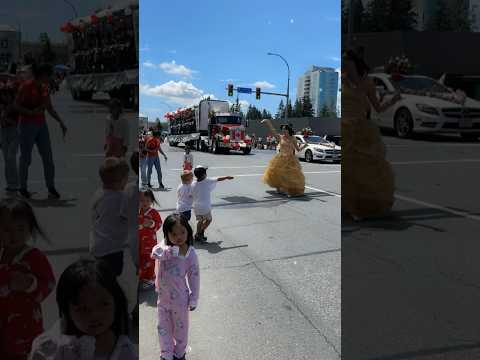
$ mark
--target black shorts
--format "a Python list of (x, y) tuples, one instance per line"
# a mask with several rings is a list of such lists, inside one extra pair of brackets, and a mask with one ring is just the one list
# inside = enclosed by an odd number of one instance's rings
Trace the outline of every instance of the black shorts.
[(117, 277), (121, 275), (123, 271), (123, 262), (124, 264), (123, 255), (124, 257), (123, 251), (121, 252), (114, 253), (97, 258), (106, 262), (113, 272), (116, 277), (117, 275)]

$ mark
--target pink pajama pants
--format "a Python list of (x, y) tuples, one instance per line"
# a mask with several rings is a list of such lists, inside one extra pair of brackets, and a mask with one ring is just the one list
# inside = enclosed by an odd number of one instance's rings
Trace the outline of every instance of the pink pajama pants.
[(183, 356), (186, 352), (188, 341), (188, 330), (189, 326), (188, 311), (188, 307), (166, 307), (161, 305), (157, 305), (158, 313), (158, 332), (161, 351), (161, 356), (167, 360), (172, 360), (174, 355), (179, 358)]

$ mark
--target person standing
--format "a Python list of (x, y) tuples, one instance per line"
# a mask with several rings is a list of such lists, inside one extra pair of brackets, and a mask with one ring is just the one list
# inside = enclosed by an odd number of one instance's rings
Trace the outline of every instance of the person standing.
[(18, 142), (18, 113), (15, 109), (14, 105), (15, 99), (15, 94), (17, 90), (17, 84), (11, 81), (5, 83), (0, 90), (0, 117), (2, 150), (5, 164), (5, 177), (7, 185), (6, 189), (7, 193), (15, 193), (18, 189), (18, 171), (17, 164)]
[(147, 138), (145, 145), (147, 150), (147, 167), (148, 165), (147, 173), (148, 187), (152, 187), (151, 182), (152, 168), (155, 167), (157, 174), (159, 186), (160, 189), (166, 189), (162, 182), (162, 174), (160, 160), (158, 153), (160, 152), (164, 157), (165, 161), (167, 161), (167, 157), (161, 148), (160, 137), (159, 132), (154, 132), (152, 136)]
[(128, 149), (129, 141), (129, 127), (128, 120), (122, 115), (123, 111), (121, 102), (117, 99), (112, 99), (109, 104), (109, 108), (110, 114), (107, 119), (105, 130), (105, 144), (104, 148), (105, 152), (105, 157), (124, 157)]
[(33, 79), (25, 81), (19, 90), (16, 99), (15, 104), (19, 114), (19, 129), (20, 159), (19, 170), (20, 194), (27, 199), (31, 197), (31, 193), (28, 190), (28, 170), (30, 166), (32, 157), (33, 146), (36, 145), (43, 163), (45, 181), (48, 189), (49, 198), (54, 199), (59, 199), (60, 195), (55, 188), (55, 168), (52, 151), (50, 137), (45, 114), (45, 110), (58, 122), (61, 128), (64, 139), (67, 133), (67, 127), (52, 105), (50, 96), (48, 90), (48, 82), (52, 72), (50, 65), (46, 64), (32, 67)]

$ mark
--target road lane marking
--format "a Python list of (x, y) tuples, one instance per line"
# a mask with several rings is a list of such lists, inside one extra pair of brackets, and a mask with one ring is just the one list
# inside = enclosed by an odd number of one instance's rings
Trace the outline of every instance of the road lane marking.
[(460, 211), (452, 209), (439, 205), (420, 200), (412, 198), (398, 194), (395, 194), (395, 198), (408, 202), (427, 207), (438, 210), (458, 216), (466, 218), (477, 221), (480, 221), (480, 216), (479, 216), (467, 213), (469, 212)]
[(413, 161), (403, 161), (391, 162), (392, 165), (417, 165), (434, 164), (438, 164), (459, 163), (466, 163), (471, 162), (473, 163), (480, 162), (480, 159), (458, 159), (456, 160), (433, 160)]
[(305, 186), (305, 188), (315, 191), (325, 193), (329, 195), (331, 195), (337, 197), (341, 197), (341, 194), (334, 193), (329, 191), (317, 188), (316, 188), (309, 186)]

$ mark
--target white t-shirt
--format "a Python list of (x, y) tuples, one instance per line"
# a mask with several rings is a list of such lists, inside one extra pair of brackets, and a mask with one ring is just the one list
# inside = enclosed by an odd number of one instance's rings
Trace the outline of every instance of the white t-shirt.
[(101, 189), (95, 193), (92, 201), (91, 220), (90, 252), (96, 257), (100, 257), (121, 251), (126, 247), (128, 235), (128, 199), (126, 193), (122, 191), (116, 191)]
[(193, 208), (196, 215), (204, 215), (208, 214), (211, 210), (211, 193), (215, 188), (218, 181), (216, 178), (207, 178), (199, 182), (195, 180), (192, 185), (193, 203)]
[(177, 191), (177, 204), (176, 208), (177, 212), (184, 212), (188, 211), (192, 209), (193, 203), (192, 184), (183, 184), (183, 183), (178, 186)]

